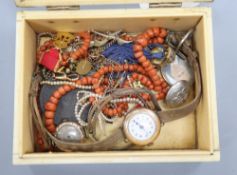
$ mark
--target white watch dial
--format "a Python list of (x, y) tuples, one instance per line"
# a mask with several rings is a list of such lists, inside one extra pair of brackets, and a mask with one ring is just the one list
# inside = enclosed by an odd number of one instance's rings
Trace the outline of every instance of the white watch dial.
[(149, 115), (145, 114), (138, 114), (132, 118), (131, 119), (128, 124), (128, 129), (131, 135), (132, 136), (136, 139), (141, 141), (146, 140), (152, 137), (156, 131), (156, 126), (155, 122)]
[(160, 121), (158, 117), (154, 111), (148, 109), (142, 108), (133, 111), (129, 113), (126, 117), (124, 124), (124, 131), (127, 139), (134, 144), (139, 145), (146, 145), (151, 143), (156, 139), (159, 134), (160, 130)]

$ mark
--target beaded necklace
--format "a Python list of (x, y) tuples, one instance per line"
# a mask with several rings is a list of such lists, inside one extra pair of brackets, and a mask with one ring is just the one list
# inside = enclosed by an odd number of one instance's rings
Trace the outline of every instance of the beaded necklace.
[[(87, 86), (92, 84), (92, 89), (94, 93), (99, 95), (103, 95), (106, 88), (107, 79), (102, 77), (107, 74), (113, 72), (119, 73), (122, 72), (131, 72), (131, 76), (129, 81), (127, 80), (123, 83), (122, 87), (126, 88), (130, 86), (133, 81), (139, 80), (143, 86), (155, 92), (156, 92), (156, 98), (159, 100), (164, 99), (169, 87), (162, 77), (159, 76), (157, 71), (152, 64), (148, 58), (144, 55), (143, 50), (150, 43), (158, 43), (162, 44), (167, 34), (166, 29), (155, 27), (148, 30), (136, 37), (133, 47), (134, 55), (140, 65), (136, 64), (126, 64), (110, 66), (106, 66), (102, 67), (96, 72), (93, 75), (84, 77), (74, 82), (78, 85)], [(65, 94), (76, 88), (75, 86), (69, 85), (62, 85), (53, 93), (49, 100), (45, 105), (45, 111), (44, 115), (46, 120), (45, 124), (49, 132), (54, 133), (56, 129), (54, 122), (54, 118), (58, 102)], [(111, 117), (116, 116), (121, 116), (128, 108), (128, 101), (118, 101), (116, 104), (116, 108), (110, 106), (106, 106), (101, 110), (104, 114)], [(74, 53), (70, 55), (74, 58), (81, 56), (81, 51), (86, 49), (86, 52), (89, 46), (87, 43), (81, 50)], [(150, 95), (145, 93), (141, 95), (144, 100), (150, 100)], [(97, 100), (92, 95), (89, 99), (89, 103), (93, 104)], [(89, 37), (84, 40), (89, 41)]]

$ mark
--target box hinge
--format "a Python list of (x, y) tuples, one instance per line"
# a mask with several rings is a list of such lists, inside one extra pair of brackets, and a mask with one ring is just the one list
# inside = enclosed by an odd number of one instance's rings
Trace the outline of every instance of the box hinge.
[(80, 10), (80, 5), (75, 5), (71, 6), (48, 6), (46, 7), (48, 11), (49, 9), (50, 11), (53, 10)]
[(182, 2), (172, 2), (168, 3), (149, 3), (149, 8), (164, 8), (177, 7), (181, 7), (182, 6)]
[(168, 2), (164, 3), (166, 2), (162, 3), (162, 2), (160, 3), (140, 3), (139, 5), (141, 9), (157, 8), (170, 8), (174, 7), (172, 8), (183, 7), (187, 8), (190, 7), (196, 7), (200, 5), (200, 3), (196, 2), (172, 2), (166, 3)]

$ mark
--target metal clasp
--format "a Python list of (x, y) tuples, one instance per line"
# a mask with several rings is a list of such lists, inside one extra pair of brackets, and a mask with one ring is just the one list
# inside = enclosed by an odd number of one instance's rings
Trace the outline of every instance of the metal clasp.
[(74, 5), (72, 6), (48, 6), (46, 7), (48, 11), (49, 10), (80, 10), (80, 5)]

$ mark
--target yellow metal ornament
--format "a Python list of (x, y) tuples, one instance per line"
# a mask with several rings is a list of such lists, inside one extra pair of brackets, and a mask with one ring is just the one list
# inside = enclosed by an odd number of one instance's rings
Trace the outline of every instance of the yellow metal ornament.
[(74, 41), (75, 37), (73, 34), (66, 32), (58, 32), (54, 38), (53, 41), (54, 39), (54, 44), (59, 48), (64, 48), (68, 47), (68, 46), (72, 41), (73, 39)]

